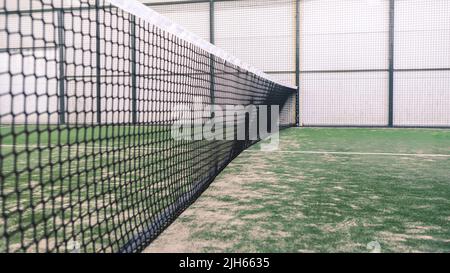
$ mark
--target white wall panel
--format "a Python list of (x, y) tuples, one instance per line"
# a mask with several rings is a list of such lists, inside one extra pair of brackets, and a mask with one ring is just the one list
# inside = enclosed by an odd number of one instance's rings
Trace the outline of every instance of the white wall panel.
[(395, 11), (396, 16), (395, 23), (395, 65), (396, 69), (407, 69), (416, 68), (420, 69), (433, 68), (450, 68), (450, 1), (446, 0), (433, 0), (429, 1), (419, 0), (396, 0)]
[(84, 7), (88, 6), (88, 2), (91, 5), (95, 4), (95, 0), (4, 0), (0, 2), (0, 10), (5, 9), (9, 11), (37, 10), (57, 8), (66, 7), (64, 8), (73, 7)]
[[(246, 62), (264, 71), (295, 71), (295, 1), (289, 0), (266, 0), (256, 1), (239, 1), (219, 2), (215, 3), (216, 45), (222, 48)], [(296, 83), (293, 80), (291, 84)]]
[(291, 84), (295, 84), (295, 73), (276, 73), (270, 75), (271, 77), (272, 78), (282, 83)]
[[(388, 65), (389, 17), (389, 1), (385, 0), (302, 0), (300, 8), (301, 23), (300, 32), (300, 71), (306, 72), (301, 74), (300, 87), (301, 98), (300, 109), (301, 124), (315, 126), (386, 126), (388, 122), (388, 77), (387, 72), (355, 72), (359, 70), (380, 70), (387, 69)], [(329, 73), (333, 71), (343, 71), (339, 73)], [(307, 73), (315, 70), (315, 73)]]
[[(300, 58), (301, 80), (301, 122), (305, 125), (387, 125), (388, 105), (388, 72), (350, 72), (354, 70), (386, 70), (388, 66), (388, 44), (389, 0), (300, 0)], [(394, 81), (394, 126), (450, 126), (450, 72), (438, 69), (450, 69), (450, 0), (395, 0), (395, 38), (394, 63), (396, 69), (427, 69), (431, 71), (396, 71)], [(0, 49), (22, 47), (47, 47), (52, 53), (38, 50), (34, 53), (14, 51), (0, 53), (0, 115), (4, 114), (0, 122), (7, 122), (9, 110), (15, 113), (34, 112), (28, 120), (57, 122), (57, 49), (49, 49), (57, 44), (55, 28), (57, 18), (55, 13), (46, 12), (29, 15), (0, 15)], [(295, 62), (295, 0), (247, 0), (243, 1), (219, 1), (215, 3), (216, 44), (246, 62), (265, 71), (275, 71), (273, 78), (291, 84), (295, 83)], [(95, 10), (69, 12), (65, 17), (66, 25), (66, 65), (67, 120), (71, 122), (96, 121), (95, 80), (96, 67)], [(119, 76), (122, 89), (108, 89), (113, 79), (103, 79), (105, 75), (130, 74), (130, 27), (126, 20), (119, 26), (109, 26), (109, 18), (103, 18), (101, 27), (102, 43), (101, 73), (103, 82), (100, 93), (107, 98), (102, 102), (103, 122), (128, 122), (130, 118), (130, 83)], [(209, 3), (170, 4), (171, 0), (143, 0), (144, 2), (168, 4), (150, 7), (205, 39), (209, 41)], [(151, 96), (156, 96), (164, 104), (177, 84), (174, 80), (150, 83), (138, 77), (138, 98), (147, 98), (137, 109), (156, 109)], [(82, 6), (95, 0), (46, 1), (22, 1), (8, 0), (0, 3), (0, 10), (35, 9), (65, 6)], [(162, 91), (150, 94), (143, 93), (148, 84), (161, 84)], [(151, 73), (159, 71), (146, 71), (143, 64), (146, 60), (138, 54), (138, 73)], [(180, 92), (204, 92), (204, 90), (184, 89)], [(139, 38), (152, 38), (138, 31)], [(15, 121), (25, 121), (24, 114)], [(164, 115), (160, 120), (170, 119)], [(148, 120), (143, 115), (137, 118)], [(76, 15), (72, 22), (71, 14)], [(337, 73), (330, 71), (348, 71)]]
[(330, 73), (326, 74), (318, 73), (302, 75), (301, 79), (302, 87), (301, 89), (300, 106), (302, 110), (300, 124), (307, 126), (386, 126), (388, 121), (388, 87), (387, 82), (388, 74), (383, 72), (375, 73)]
[(21, 54), (0, 53), (0, 123), (9, 123), (13, 121), (17, 123), (33, 122), (48, 123), (57, 123), (58, 119), (58, 103), (57, 88), (58, 84), (56, 79), (57, 73), (56, 50), (50, 49), (48, 50), (22, 51)]
[(450, 71), (430, 71), (426, 72), (397, 72), (395, 78), (394, 107), (394, 125), (401, 126), (450, 126)]
[(167, 17), (176, 23), (184, 27), (188, 30), (194, 33), (203, 39), (208, 41), (210, 40), (209, 25), (209, 3), (198, 3), (193, 4), (189, 4), (164, 5), (152, 6), (150, 8), (163, 15)]
[(436, 69), (450, 69), (450, 1), (444, 0), (421, 1), (417, 0), (397, 0), (396, 4), (395, 35), (395, 59), (394, 63), (396, 69), (430, 69), (430, 71), (404, 71), (395, 73), (394, 88), (394, 125), (399, 126), (450, 126), (450, 72)]
[(10, 14), (7, 16), (3, 14), (0, 14), (0, 48), (9, 48), (13, 49), (18, 48), (45, 47), (50, 47), (56, 45), (55, 25), (57, 25), (57, 20), (56, 13), (50, 12), (46, 12), (42, 13), (34, 13), (31, 15), (26, 13), (21, 15), (15, 14)]
[(301, 70), (344, 70), (367, 69), (386, 69), (388, 65), (388, 18), (389, 2), (385, 0), (302, 0), (301, 5), (301, 11), (300, 46)]

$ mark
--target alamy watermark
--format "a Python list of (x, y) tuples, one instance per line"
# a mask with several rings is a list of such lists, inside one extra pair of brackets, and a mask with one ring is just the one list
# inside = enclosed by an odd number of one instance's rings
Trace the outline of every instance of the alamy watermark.
[(279, 105), (222, 105), (205, 103), (201, 97), (195, 97), (192, 103), (181, 103), (172, 108), (171, 119), (174, 121), (171, 128), (171, 135), (174, 140), (205, 140), (209, 141), (226, 140), (249, 141), (266, 140), (270, 143), (261, 143), (261, 150), (274, 150), (278, 149), (279, 143)]

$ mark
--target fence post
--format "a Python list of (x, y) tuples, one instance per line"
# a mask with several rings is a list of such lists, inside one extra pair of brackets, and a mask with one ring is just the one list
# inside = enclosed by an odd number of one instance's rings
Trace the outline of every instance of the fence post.
[(395, 25), (395, 0), (390, 0), (389, 5), (389, 101), (388, 126), (393, 128), (394, 124), (393, 116), (394, 114), (394, 101), (393, 103), (394, 97), (394, 43), (395, 35), (394, 37)]
[(96, 118), (97, 124), (101, 124), (101, 66), (100, 68), (101, 62), (101, 58), (100, 54), (101, 48), (100, 41), (101, 43), (100, 36), (100, 23), (99, 4), (99, 0), (96, 0), (95, 6), (96, 16)]
[[(210, 98), (211, 106), (211, 118), (215, 118), (215, 111), (214, 107), (215, 101), (215, 59), (213, 54), (211, 54), (210, 57), (210, 92), (211, 100)], [(214, 0), (210, 0), (209, 5), (209, 34), (210, 42), (211, 44), (215, 44), (215, 4)], [(219, 168), (218, 158), (216, 156), (214, 166), (214, 171), (217, 172)]]
[[(210, 42), (211, 44), (215, 44), (215, 13), (214, 0), (210, 0), (209, 11), (209, 34)], [(210, 86), (211, 104), (214, 105), (215, 101), (215, 77), (214, 73), (215, 67), (215, 62), (214, 57), (211, 53), (210, 58)]]
[(132, 76), (132, 123), (135, 124), (137, 123), (137, 77), (136, 56), (136, 17), (132, 15), (131, 20), (131, 52), (132, 72), (131, 70)]
[(300, 125), (300, 0), (296, 0), (295, 9), (295, 56), (296, 62), (295, 75), (296, 79), (295, 80), (297, 88), (296, 101), (296, 107), (295, 105), (296, 115), (295, 117), (296, 121), (296, 126), (299, 127)]
[(65, 48), (64, 41), (65, 43), (64, 30), (64, 12), (61, 8), (57, 11), (58, 29), (58, 46), (59, 50), (58, 54), (59, 60), (58, 64), (59, 68), (58, 88), (59, 92), (58, 91), (59, 101), (59, 124), (63, 126), (66, 122), (65, 113), (66, 115), (65, 101), (66, 97), (65, 90)]

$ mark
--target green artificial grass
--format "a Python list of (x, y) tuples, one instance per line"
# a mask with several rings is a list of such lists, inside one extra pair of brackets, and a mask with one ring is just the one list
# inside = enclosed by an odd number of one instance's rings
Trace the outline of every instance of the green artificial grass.
[[(279, 150), (272, 152), (259, 151), (259, 144), (245, 152), (229, 165), (208, 190), (165, 232), (149, 247), (148, 251), (245, 252), (368, 252), (372, 250), (368, 244), (375, 242), (379, 244), (381, 252), (450, 252), (450, 131), (426, 129), (391, 129), (313, 128), (298, 129), (282, 130)], [(178, 247), (170, 248), (175, 243)]]

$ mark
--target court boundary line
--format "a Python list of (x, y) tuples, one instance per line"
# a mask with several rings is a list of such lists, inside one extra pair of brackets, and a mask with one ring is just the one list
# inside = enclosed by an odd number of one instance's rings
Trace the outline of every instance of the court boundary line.
[[(349, 152), (327, 151), (293, 151), (279, 150), (275, 150), (273, 151), (264, 151), (262, 152), (282, 153), (305, 154), (328, 155), (363, 155), (386, 156), (400, 156), (423, 157), (449, 157), (450, 159), (450, 154), (425, 154), (403, 153), (394, 153), (372, 152)], [(260, 152), (262, 151), (248, 150), (243, 152), (254, 153)]]
[[(350, 152), (328, 151), (298, 151), (276, 150), (271, 151), (251, 150), (243, 150), (244, 153), (275, 153), (298, 154), (327, 155), (350, 155), (373, 156), (393, 156), (420, 157), (446, 157), (450, 158), (450, 154), (425, 154), (403, 153), (396, 153), (374, 152)], [(135, 146), (136, 147), (126, 147), (104, 146), (93, 146), (73, 145), (49, 146), (27, 145), (22, 145), (2, 144), (1, 147), (15, 148), (13, 147), (22, 148), (53, 149), (57, 148), (82, 149), (86, 148), (89, 149), (120, 150), (130, 148), (134, 150), (169, 150), (175, 147), (146, 147), (148, 148)], [(179, 149), (182, 150), (190, 151), (190, 149)]]
[(17, 127), (23, 127), (27, 125), (21, 124), (17, 124), (19, 125), (9, 126), (0, 126), (0, 130), (3, 129), (9, 129)]

